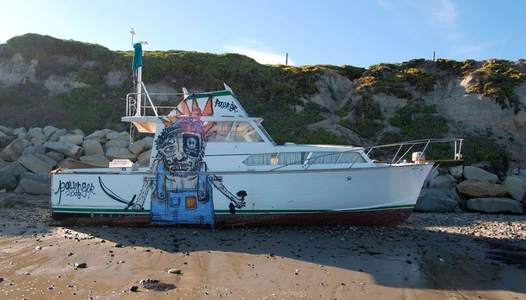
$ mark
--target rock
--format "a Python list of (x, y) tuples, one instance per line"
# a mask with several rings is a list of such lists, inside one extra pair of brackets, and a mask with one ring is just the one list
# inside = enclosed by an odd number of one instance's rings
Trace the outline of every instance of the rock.
[(450, 189), (455, 187), (456, 181), (454, 177), (450, 175), (440, 175), (432, 179), (429, 183), (429, 188), (434, 189)]
[(430, 181), (438, 176), (439, 176), (439, 171), (435, 168), (433, 168), (431, 172), (430, 172), (426, 178), (424, 183), (424, 187), (428, 187)]
[(32, 127), (34, 128), (30, 128), (27, 133), (30, 137), (35, 138), (46, 142), (47, 138), (44, 134), (41, 128), (39, 127)]
[(460, 165), (458, 166), (454, 166), (450, 168), (449, 169), (449, 174), (451, 174), (454, 178), (459, 179), (463, 178), (464, 166)]
[(467, 200), (467, 208), (470, 210), (479, 211), (489, 213), (509, 213), (522, 214), (524, 210), (522, 203), (513, 199), (505, 198), (475, 198)]
[(74, 135), (79, 135), (83, 137), (83, 138), (85, 137), (85, 133), (80, 129), (75, 129), (71, 131)]
[(49, 138), (50, 137), (59, 129), (53, 126), (45, 126), (42, 131), (43, 131), (44, 135)]
[(149, 150), (142, 153), (138, 156), (138, 160), (137, 160), (140, 166), (145, 167), (149, 166), (151, 153), (151, 150)]
[(80, 157), (80, 161), (94, 166), (103, 167), (108, 167), (109, 165), (109, 160), (105, 157), (103, 153), (91, 155), (82, 156)]
[(129, 140), (117, 139), (113, 140), (110, 140), (106, 142), (105, 146), (106, 150), (108, 148), (114, 147), (121, 148), (127, 148), (130, 144)]
[(16, 192), (23, 192), (35, 195), (49, 195), (51, 188), (51, 178), (49, 174), (41, 174), (23, 173), (21, 176), (20, 181), (16, 190)]
[(524, 199), (526, 182), (526, 179), (518, 176), (509, 176), (504, 180), (503, 184), (506, 189), (511, 196), (516, 200), (521, 201)]
[(20, 176), (23, 173), (27, 172), (27, 169), (24, 167), (18, 162), (12, 162), (5, 165), (0, 168), (0, 175), (3, 174), (8, 174), (13, 176), (16, 177)]
[(137, 140), (139, 141), (135, 141), (132, 145), (131, 143), (128, 148), (130, 152), (134, 153), (135, 155), (139, 155), (145, 148), (145, 144), (143, 140)]
[(50, 152), (45, 153), (45, 155), (54, 160), (58, 163), (59, 162), (63, 160), (64, 160), (65, 156), (62, 153), (54, 151), (50, 151)]
[(9, 136), (4, 133), (0, 131), (0, 149), (4, 148), (6, 146), (10, 143), (15, 139), (13, 136)]
[(31, 146), (31, 144), (27, 141), (23, 139), (15, 139), (0, 152), (0, 158), (6, 161), (12, 161), (10, 162), (16, 161), (16, 159), (22, 155), (23, 150), (27, 147)]
[(22, 155), (27, 154), (45, 154), (45, 147), (42, 145), (37, 145), (35, 146), (30, 146), (26, 148), (22, 151)]
[(145, 146), (145, 150), (150, 150), (152, 148), (153, 144), (154, 138), (150, 136), (148, 136), (144, 137), (141, 141), (143, 142)]
[(65, 142), (57, 141), (59, 142), (47, 142), (43, 145), (48, 149), (59, 152), (69, 157), (77, 158), (80, 157), (80, 156), (82, 152), (82, 148), (74, 144)]
[(56, 162), (50, 158), (42, 154), (24, 154), (16, 160), (27, 169), (34, 173), (39, 173), (46, 174), (50, 172), (52, 168), (56, 165)]
[(457, 185), (458, 191), (462, 194), (468, 197), (478, 198), (479, 197), (497, 197), (506, 196), (508, 193), (505, 187), (501, 185), (492, 183), (486, 181), (466, 180)]
[(138, 286), (134, 285), (130, 287), (129, 290), (129, 291), (133, 292), (137, 292), (138, 290)]
[(16, 135), (15, 134), (13, 129), (5, 126), (0, 125), (0, 132), (8, 136)]
[(85, 140), (89, 140), (93, 139), (97, 140), (102, 143), (106, 141), (106, 135), (111, 132), (113, 132), (109, 129), (103, 129), (101, 130), (97, 130), (89, 135), (85, 137)]
[(70, 144), (81, 145), (83, 142), (83, 137), (82, 135), (72, 134), (67, 134), (62, 136), (60, 136), (58, 141), (61, 142), (72, 143)]
[(75, 268), (87, 268), (87, 263), (85, 262), (75, 262), (74, 265)]
[(470, 166), (466, 166), (465, 168), (464, 166), (464, 177), (469, 180), (473, 180), (484, 181), (492, 183), (497, 183), (498, 179), (497, 175), (493, 174), (482, 169), (477, 167)]
[(5, 165), (9, 163), (1, 159), (0, 160), (0, 168)]
[(16, 179), (16, 177), (11, 174), (4, 172), (0, 172), (0, 189), (13, 190), (15, 189), (18, 183)]
[(68, 133), (66, 129), (59, 129), (55, 131), (48, 139), (49, 142), (53, 142), (58, 141), (60, 137)]
[(13, 131), (13, 135), (26, 134), (27, 132), (26, 128), (22, 127), (17, 127), (19, 128), (15, 128)]
[(510, 172), (509, 170), (509, 175), (513, 175), (521, 177), (526, 178), (526, 168), (519, 167), (514, 169), (513, 168)]
[(119, 139), (124, 140), (128, 140), (129, 142), (129, 134), (126, 132), (120, 132), (112, 131), (106, 134), (106, 138), (110, 140), (115, 140)]
[(111, 148), (107, 148), (105, 153), (106, 155), (110, 160), (115, 159), (128, 159), (132, 161), (136, 161), (136, 156), (132, 153), (126, 148), (110, 147)]
[(84, 154), (87, 156), (102, 154), (104, 153), (101, 143), (96, 139), (88, 139), (83, 142), (82, 146), (84, 150)]
[(415, 208), (416, 211), (427, 212), (453, 212), (457, 208), (459, 200), (457, 193), (453, 190), (441, 189), (423, 189), (420, 194), (417, 201)]
[(30, 139), (31, 144), (34, 145), (42, 145), (45, 141), (39, 138), (36, 138), (34, 137)]

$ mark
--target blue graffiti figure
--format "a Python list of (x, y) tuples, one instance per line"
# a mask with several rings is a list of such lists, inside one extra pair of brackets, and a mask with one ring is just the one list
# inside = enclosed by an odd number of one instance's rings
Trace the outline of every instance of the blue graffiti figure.
[(156, 187), (152, 204), (152, 221), (162, 223), (189, 224), (204, 224), (213, 225), (214, 221), (213, 203), (211, 179), (207, 174), (206, 165), (203, 160), (205, 147), (204, 127), (201, 121), (191, 117), (178, 117), (174, 123), (165, 123), (165, 127), (158, 136), (155, 142), (157, 153), (154, 165), (156, 173)]

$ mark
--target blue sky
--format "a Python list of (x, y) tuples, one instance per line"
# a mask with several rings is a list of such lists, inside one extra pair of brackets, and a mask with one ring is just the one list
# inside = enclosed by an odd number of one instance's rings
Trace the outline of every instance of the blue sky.
[(0, 42), (4, 42), (11, 37), (29, 32), (46, 34), (61, 38), (97, 43), (112, 49), (130, 49), (129, 28), (134, 27), (138, 38), (149, 42), (146, 50), (182, 49), (217, 53), (234, 52), (245, 54), (263, 63), (284, 63), (284, 52), (289, 52), (290, 60), (296, 65), (311, 64), (348, 64), (362, 66), (383, 62), (398, 62), (414, 58), (431, 58), (433, 49), (441, 57), (459, 60), (469, 58), (477, 59), (496, 58), (515, 60), (526, 57), (526, 20), (524, 16), (526, 1), (516, 0), (458, 0), (342, 0), (286, 0), (160, 1), (123, 1), (119, 0), (63, 1), (54, 0), (42, 1), (17, 1), (0, 0)]

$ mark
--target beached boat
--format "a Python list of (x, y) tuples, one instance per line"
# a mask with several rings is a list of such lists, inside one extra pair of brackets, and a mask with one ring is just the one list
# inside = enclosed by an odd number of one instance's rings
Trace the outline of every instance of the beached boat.
[[(168, 224), (198, 224), (213, 225), (236, 224), (396, 224), (406, 219), (412, 211), (425, 180), (435, 164), (424, 159), (426, 149), (431, 143), (444, 142), (454, 143), (453, 160), (460, 160), (462, 140), (428, 140), (393, 144), (398, 151), (389, 162), (378, 162), (371, 159), (368, 154), (381, 146), (367, 148), (348, 146), (276, 144), (263, 127), (261, 118), (250, 117), (229, 87), (222, 91), (198, 93), (166, 94), (149, 93), (141, 79), (142, 65), (142, 50), (140, 44), (135, 44), (134, 67), (137, 91), (126, 96), (126, 114), (121, 121), (130, 122), (139, 132), (155, 134), (149, 167), (145, 168), (129, 164), (120, 165), (114, 162), (107, 168), (72, 169), (60, 170), (52, 175), (51, 201), (54, 218), (88, 221), (110, 220), (114, 222)], [(175, 97), (181, 100), (177, 106), (171, 107), (157, 105)], [(408, 162), (403, 158), (412, 154), (413, 160)], [(414, 151), (421, 145), (423, 151)]]

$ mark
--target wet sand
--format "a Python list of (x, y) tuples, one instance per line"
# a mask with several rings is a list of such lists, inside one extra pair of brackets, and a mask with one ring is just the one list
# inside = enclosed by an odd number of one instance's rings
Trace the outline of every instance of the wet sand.
[(413, 214), (407, 222), (397, 227), (302, 227), (204, 228), (150, 227), (138, 228), (91, 226), (49, 226), (49, 198), (2, 193), (0, 199), (0, 299), (273, 299), (526, 299), (526, 216), (466, 214)]

